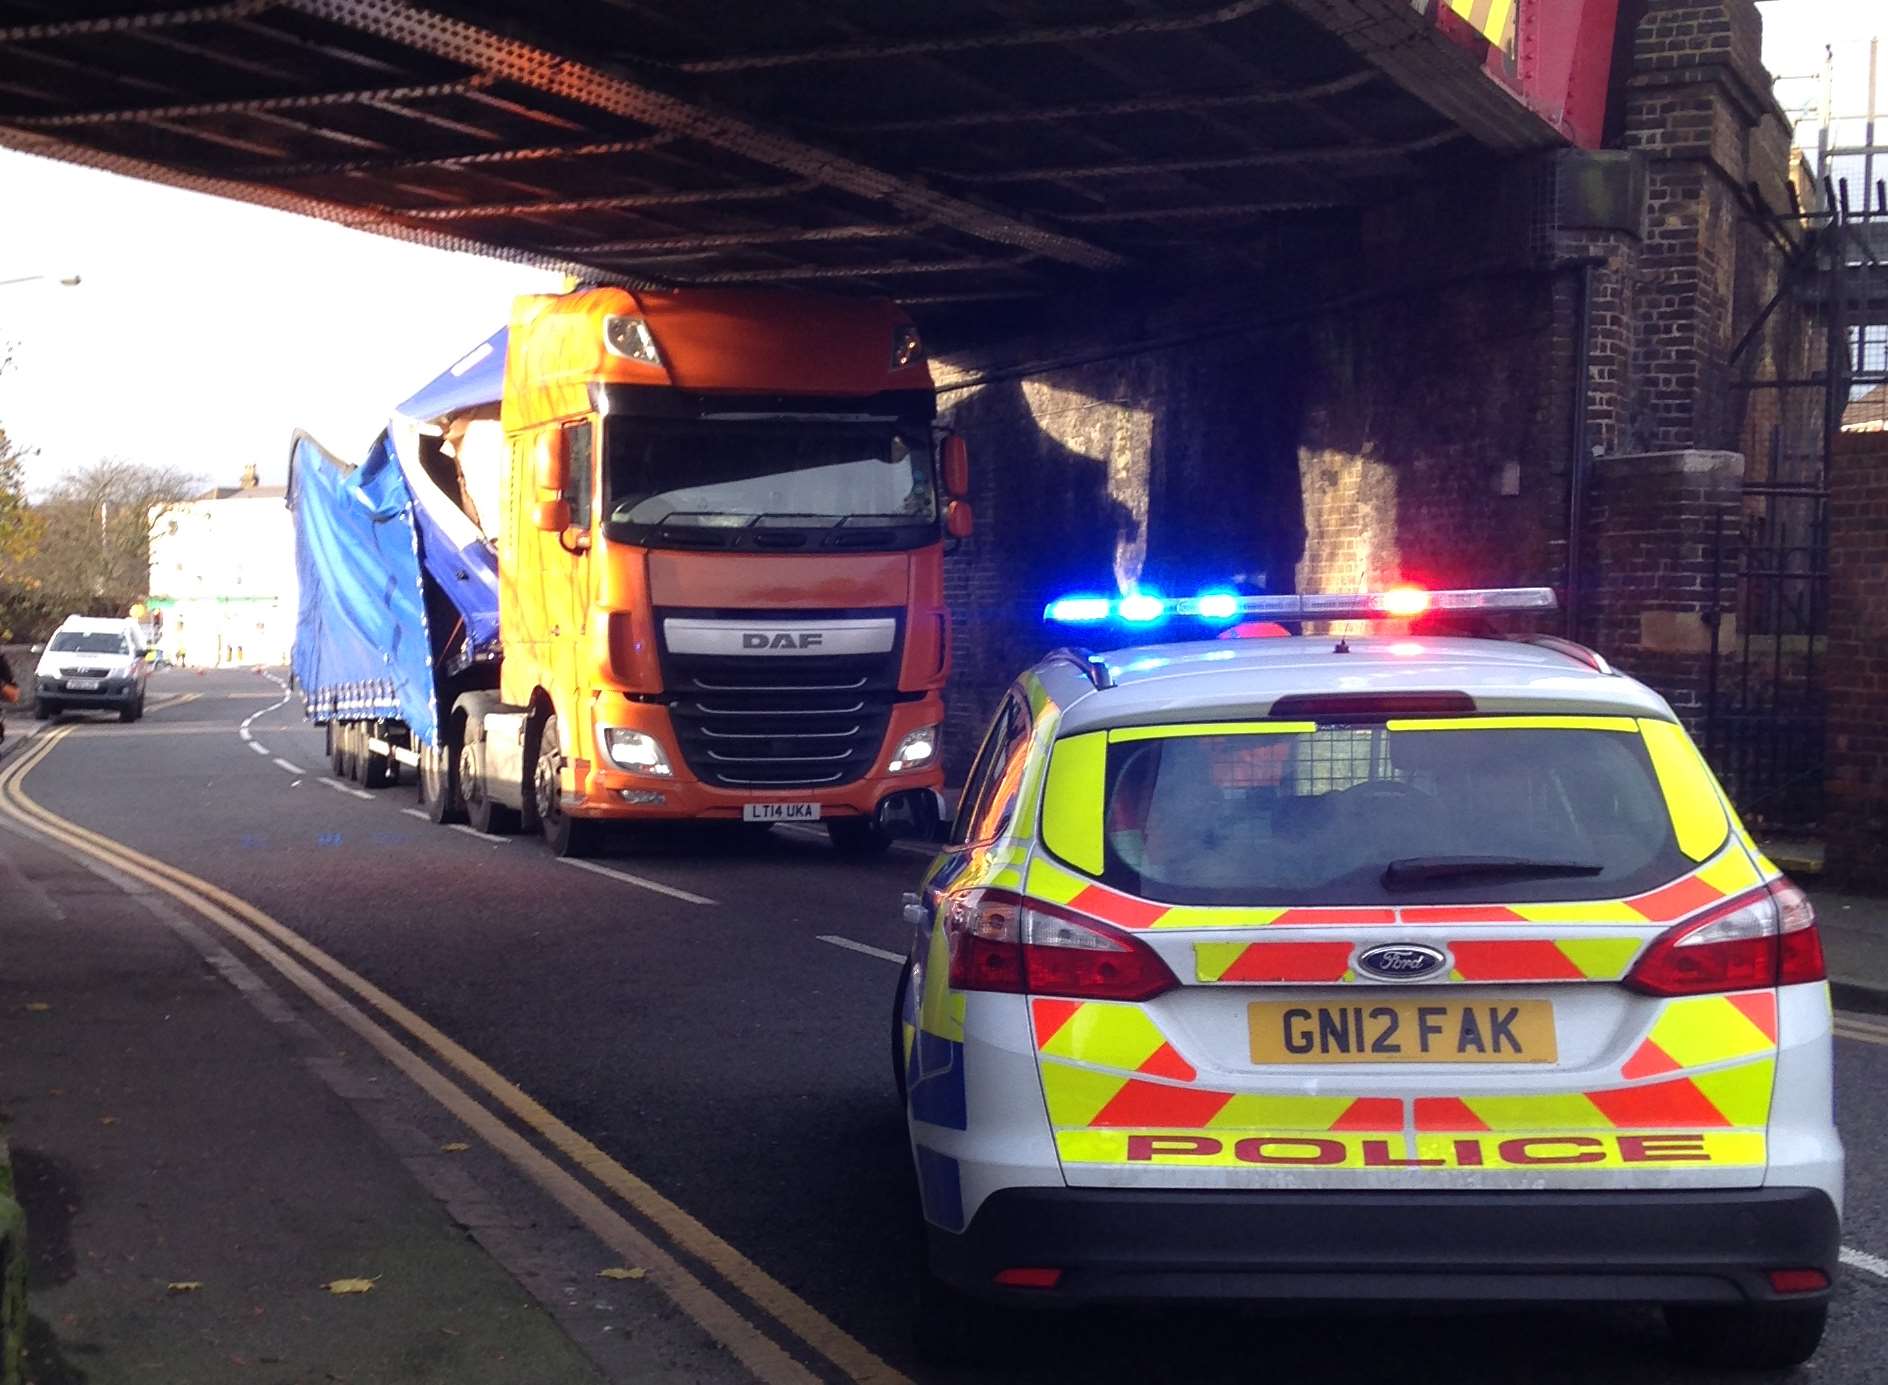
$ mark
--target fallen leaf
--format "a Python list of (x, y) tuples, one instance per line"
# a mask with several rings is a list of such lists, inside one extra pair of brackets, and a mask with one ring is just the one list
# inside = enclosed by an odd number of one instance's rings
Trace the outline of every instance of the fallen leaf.
[(46, 1012), (52, 1008), (47, 1002), (27, 1002), (24, 1007), (26, 1011), (35, 1013)]
[(199, 1281), (176, 1281), (167, 1284), (167, 1291), (174, 1294), (180, 1294), (194, 1292), (202, 1288), (203, 1284)]
[(468, 1143), (459, 1141), (446, 1142), (441, 1147), (441, 1152), (456, 1153), (468, 1151), (470, 1147)]
[(603, 1269), (599, 1272), (598, 1277), (615, 1280), (637, 1280), (646, 1276), (647, 1270), (641, 1267), (622, 1267), (618, 1266)]
[(378, 1277), (373, 1279), (365, 1278), (343, 1278), (328, 1282), (323, 1287), (332, 1294), (363, 1294), (371, 1291)]

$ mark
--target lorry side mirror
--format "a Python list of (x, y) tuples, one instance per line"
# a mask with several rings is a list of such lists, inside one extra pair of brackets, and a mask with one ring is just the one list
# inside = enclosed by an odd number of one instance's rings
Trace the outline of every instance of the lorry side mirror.
[(535, 527), (541, 531), (561, 534), (570, 527), (571, 515), (569, 502), (561, 497), (554, 500), (540, 501), (535, 505), (534, 518)]
[(952, 499), (946, 505), (944, 519), (946, 534), (955, 539), (966, 539), (972, 534), (974, 526), (972, 509), (967, 502), (959, 499)]
[(970, 477), (967, 445), (960, 434), (951, 434), (943, 438), (940, 449), (940, 465), (943, 490), (947, 496), (956, 499), (968, 498), (970, 486)]
[(567, 442), (562, 429), (555, 429), (540, 437), (535, 454), (535, 483), (538, 491), (563, 494), (569, 488), (569, 459)]

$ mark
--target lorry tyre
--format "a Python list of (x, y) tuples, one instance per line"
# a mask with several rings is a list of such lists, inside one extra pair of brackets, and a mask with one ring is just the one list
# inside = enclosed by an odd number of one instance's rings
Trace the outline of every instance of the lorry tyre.
[(527, 826), (534, 825), (555, 857), (577, 859), (593, 853), (598, 824), (588, 820), (572, 818), (563, 808), (561, 780), (564, 761), (558, 718), (554, 712), (537, 722), (531, 733), (527, 767)]
[(348, 723), (346, 730), (345, 749), (346, 777), (350, 782), (360, 783), (363, 776), (363, 764), (365, 757), (365, 730), (362, 723)]
[(345, 723), (330, 721), (327, 725), (327, 744), (331, 771), (336, 778), (346, 779), (345, 742)]
[(1828, 1312), (1827, 1303), (1807, 1304), (1669, 1305), (1664, 1309), (1668, 1329), (1682, 1356), (1697, 1364), (1741, 1370), (1782, 1370), (1804, 1363), (1814, 1354), (1824, 1335)]
[(420, 806), (432, 822), (443, 825), (464, 821), (465, 806), (459, 789), (457, 740), (447, 740), (443, 745), (422, 747), (418, 778)]
[(469, 738), (460, 750), (458, 777), (468, 823), (477, 831), (490, 835), (508, 835), (518, 830), (519, 816), (516, 810), (495, 801), (490, 797), (484, 774), (483, 743)]
[(893, 838), (869, 817), (833, 818), (826, 823), (829, 837), (834, 848), (842, 856), (861, 858), (880, 856), (890, 849)]
[(369, 728), (363, 727), (360, 746), (361, 758), (361, 779), (363, 787), (371, 789), (385, 787), (393, 782), (393, 762), (390, 756), (372, 750), (366, 743), (371, 733)]

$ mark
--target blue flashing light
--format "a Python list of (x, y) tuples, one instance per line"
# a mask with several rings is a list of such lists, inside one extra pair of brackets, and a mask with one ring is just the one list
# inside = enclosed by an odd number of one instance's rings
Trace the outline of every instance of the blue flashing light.
[(1131, 624), (1148, 624), (1162, 619), (1167, 613), (1167, 603), (1159, 597), (1144, 593), (1134, 593), (1122, 598), (1115, 606), (1120, 619)]
[(1233, 620), (1240, 615), (1241, 600), (1235, 593), (1219, 591), (1202, 592), (1194, 601), (1194, 611), (1200, 618), (1212, 620)]
[(1112, 604), (1107, 597), (1076, 595), (1063, 597), (1048, 603), (1044, 610), (1045, 619), (1053, 622), (1067, 624), (1085, 624), (1103, 622), (1111, 615)]

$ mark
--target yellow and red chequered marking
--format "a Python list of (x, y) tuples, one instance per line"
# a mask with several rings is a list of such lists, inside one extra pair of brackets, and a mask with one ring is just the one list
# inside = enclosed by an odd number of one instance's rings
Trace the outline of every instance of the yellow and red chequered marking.
[(1777, 1034), (1776, 992), (1765, 989), (1732, 994), (1685, 997), (1666, 1000), (1647, 1036), (1622, 1067), (1622, 1075), (1628, 1079), (1648, 1078), (1687, 1069), (1734, 1061), (1775, 1051)]
[(1027, 892), (1036, 899), (1063, 905), (1128, 930), (1288, 927), (1384, 927), (1400, 925), (1498, 925), (1512, 923), (1556, 923), (1641, 925), (1674, 923), (1723, 900), (1756, 888), (1764, 879), (1741, 843), (1733, 839), (1711, 861), (1668, 885), (1623, 899), (1556, 901), (1494, 905), (1239, 907), (1168, 905), (1112, 889), (1037, 855), (1028, 866)]
[(1129, 1073), (1100, 1071), (1044, 1056), (1040, 1065), (1051, 1123), (1060, 1128), (1116, 1128), (1145, 1125), (1181, 1128), (1396, 1131), (1404, 1127), (1404, 1102), (1399, 1098), (1307, 1095), (1296, 1093), (1239, 1093), (1151, 1079)]
[(1454, 961), (1453, 979), (1470, 982), (1612, 981), (1624, 977), (1646, 941), (1636, 937), (1612, 938), (1453, 940), (1447, 944)]
[(1245, 943), (1198, 943), (1194, 945), (1196, 980), (1215, 983), (1332, 983), (1344, 980), (1350, 973), (1351, 942), (1313, 940)]
[(1040, 998), (1030, 1001), (1037, 1048), (1042, 1053), (1080, 1063), (1190, 1082), (1197, 1076), (1196, 1070), (1181, 1057), (1142, 1008), (1131, 1004)]
[(1418, 1131), (1435, 1132), (1643, 1129), (1713, 1129), (1756, 1128), (1766, 1125), (1774, 1075), (1774, 1059), (1768, 1058), (1716, 1070), (1617, 1087), (1573, 1092), (1416, 1098), (1413, 1120)]

